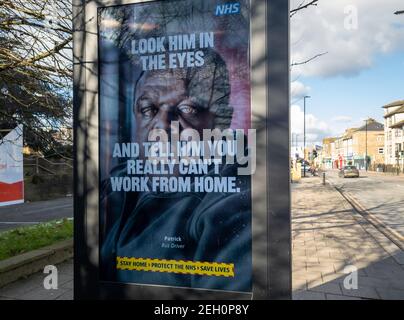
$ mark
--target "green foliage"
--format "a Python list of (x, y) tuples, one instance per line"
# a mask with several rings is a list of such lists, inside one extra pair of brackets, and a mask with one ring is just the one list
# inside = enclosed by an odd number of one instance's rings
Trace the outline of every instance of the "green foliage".
[(68, 239), (73, 237), (73, 221), (70, 219), (64, 219), (62, 220), (58, 220), (45, 223), (41, 223), (33, 226), (17, 228), (12, 230), (5, 231), (0, 233), (0, 260), (6, 259), (16, 255), (20, 254), (44, 247), (60, 241)]

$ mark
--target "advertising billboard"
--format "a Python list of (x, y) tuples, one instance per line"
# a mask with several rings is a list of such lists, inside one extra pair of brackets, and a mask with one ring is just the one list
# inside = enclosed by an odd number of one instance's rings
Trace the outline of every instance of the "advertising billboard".
[(252, 291), (252, 241), (251, 158), (248, 154), (250, 149), (251, 109), (250, 58), (250, 2), (243, 0), (232, 3), (214, 0), (171, 0), (149, 2), (98, 8), (99, 102), (99, 258), (100, 281), (245, 292)]
[(24, 190), (23, 167), (23, 126), (19, 125), (0, 140), (0, 206), (22, 203), (24, 202)]

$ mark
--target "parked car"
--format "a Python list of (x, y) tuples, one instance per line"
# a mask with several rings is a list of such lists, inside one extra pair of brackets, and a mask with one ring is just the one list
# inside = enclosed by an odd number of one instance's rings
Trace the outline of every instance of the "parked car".
[(339, 172), (338, 174), (340, 178), (353, 177), (359, 178), (359, 170), (354, 166), (344, 166)]

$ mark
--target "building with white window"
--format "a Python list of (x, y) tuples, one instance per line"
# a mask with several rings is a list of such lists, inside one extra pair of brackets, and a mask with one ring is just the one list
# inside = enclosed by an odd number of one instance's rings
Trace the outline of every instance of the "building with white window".
[(326, 169), (332, 169), (340, 168), (346, 165), (354, 165), (360, 169), (374, 169), (384, 164), (384, 127), (382, 123), (380, 123), (373, 119), (367, 119), (364, 125), (358, 128), (352, 128), (346, 129), (344, 133), (338, 137), (327, 138), (323, 140), (323, 149), (322, 166)]
[(384, 150), (385, 164), (394, 166), (399, 165), (402, 167), (404, 158), (402, 152), (404, 149), (404, 136), (403, 132), (404, 126), (404, 100), (399, 100), (401, 101), (396, 101), (387, 105), (383, 106), (384, 110), (385, 126), (385, 143)]

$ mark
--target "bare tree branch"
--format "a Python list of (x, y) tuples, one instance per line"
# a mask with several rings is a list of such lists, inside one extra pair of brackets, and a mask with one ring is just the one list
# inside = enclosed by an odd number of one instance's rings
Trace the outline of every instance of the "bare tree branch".
[(292, 17), (298, 12), (311, 6), (317, 6), (318, 0), (313, 0), (306, 4), (305, 5), (305, 0), (296, 8), (291, 10), (290, 11), (290, 17)]
[(304, 61), (300, 62), (296, 62), (291, 64), (291, 67), (295, 66), (302, 65), (306, 64), (324, 55), (328, 53), (329, 52), (322, 52), (324, 53), (317, 54), (314, 56)]
[(24, 132), (25, 142), (36, 150), (50, 150), (57, 147), (57, 142), (53, 137), (53, 133), (71, 127), (72, 103), (72, 0), (0, 0), (0, 126), (4, 128), (11, 128), (22, 122), (24, 126)]

